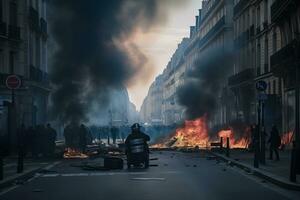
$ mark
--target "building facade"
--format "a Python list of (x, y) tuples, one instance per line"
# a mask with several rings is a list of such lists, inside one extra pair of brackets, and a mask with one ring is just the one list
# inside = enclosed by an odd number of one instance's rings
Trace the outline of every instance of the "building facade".
[[(18, 126), (23, 123), (28, 126), (46, 123), (48, 119), (47, 112), (48, 98), (51, 90), (48, 78), (47, 51), (47, 41), (48, 37), (47, 24), (46, 1), (42, 0), (26, 0), (22, 1), (14, 0), (0, 0), (0, 77), (0, 102), (1, 108), (0, 121), (3, 128), (2, 132), (7, 131), (8, 127), (6, 121), (10, 121), (15, 126), (10, 129), (15, 129), (16, 125)], [(11, 91), (7, 89), (5, 83), (6, 77), (11, 74), (16, 74), (21, 78), (22, 84), (20, 88), (14, 92), (15, 100), (15, 105), (12, 109), (8, 104), (12, 102)]]

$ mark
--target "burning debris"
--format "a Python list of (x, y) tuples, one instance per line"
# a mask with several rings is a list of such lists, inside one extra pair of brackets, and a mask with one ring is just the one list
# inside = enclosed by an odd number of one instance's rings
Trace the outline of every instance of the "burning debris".
[(68, 159), (84, 159), (89, 158), (89, 156), (76, 149), (70, 148), (66, 148), (64, 153), (63, 158)]
[(250, 145), (251, 139), (251, 132), (249, 127), (244, 127), (242, 130), (243, 134), (235, 134), (239, 132), (239, 131), (232, 128), (220, 130), (216, 136), (212, 136), (212, 134), (209, 134), (209, 130), (207, 122), (207, 117), (206, 116), (193, 120), (186, 120), (184, 124), (181, 128), (177, 128), (175, 132), (168, 137), (152, 146), (152, 148), (207, 148), (211, 148), (210, 145), (218, 140), (219, 143), (219, 138), (223, 138), (223, 147), (226, 141), (225, 138), (229, 138), (230, 148), (246, 148)]
[(242, 136), (238, 138), (236, 134), (234, 134), (234, 132), (232, 128), (228, 128), (230, 129), (221, 130), (218, 134), (219, 137), (222, 138), (229, 138), (230, 149), (231, 148), (248, 148), (249, 145), (251, 141), (251, 135), (250, 130), (251, 129), (247, 128)]

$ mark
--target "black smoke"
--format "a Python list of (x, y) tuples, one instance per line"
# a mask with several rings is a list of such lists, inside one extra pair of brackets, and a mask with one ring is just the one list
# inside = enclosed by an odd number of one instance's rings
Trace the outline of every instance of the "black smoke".
[(123, 88), (126, 83), (137, 73), (146, 61), (145, 57), (134, 44), (127, 45), (130, 50), (137, 58), (140, 66), (135, 65), (124, 48), (122, 48), (122, 42), (130, 37), (138, 28), (145, 31), (157, 21), (158, 13), (158, 0), (65, 0), (49, 0), (49, 9), (50, 35), (54, 39), (56, 48), (51, 65), (50, 73), (52, 82), (54, 86), (54, 92), (51, 98), (53, 118), (61, 120), (66, 123), (71, 122), (87, 121), (87, 114), (95, 102), (104, 105), (109, 99), (108, 95), (110, 88)]
[(201, 117), (205, 115), (209, 117), (213, 114), (217, 106), (218, 100), (227, 80), (226, 79), (228, 74), (232, 73), (233, 63), (232, 64), (233, 57), (233, 53), (229, 47), (224, 48), (214, 48), (201, 53), (199, 58), (195, 60), (191, 68), (186, 75), (185, 79), (185, 83), (181, 86), (177, 92), (177, 97), (180, 105), (184, 106), (186, 109), (186, 117), (189, 119), (195, 119)]

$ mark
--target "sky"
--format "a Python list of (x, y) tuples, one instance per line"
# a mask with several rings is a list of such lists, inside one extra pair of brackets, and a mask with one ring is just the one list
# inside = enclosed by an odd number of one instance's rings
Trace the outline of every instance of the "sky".
[(181, 0), (187, 2), (177, 7), (170, 6), (166, 9), (167, 21), (156, 26), (152, 28), (146, 32), (141, 32), (136, 34), (134, 40), (135, 44), (139, 47), (140, 51), (147, 57), (147, 61), (149, 66), (146, 71), (144, 70), (131, 84), (127, 86), (129, 94), (130, 99), (136, 106), (139, 111), (144, 99), (147, 95), (149, 88), (151, 84), (159, 74), (161, 74), (169, 61), (172, 55), (175, 51), (182, 38), (189, 36), (189, 30), (191, 25), (194, 25), (195, 21), (195, 16), (198, 15), (198, 10), (201, 6), (201, 0)]

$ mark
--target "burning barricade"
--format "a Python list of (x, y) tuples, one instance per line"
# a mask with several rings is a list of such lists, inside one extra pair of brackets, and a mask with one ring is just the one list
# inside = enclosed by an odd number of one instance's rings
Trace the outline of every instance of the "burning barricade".
[[(217, 145), (210, 145), (213, 144), (221, 144), (217, 146), (225, 147), (226, 138), (229, 138), (229, 142), (230, 148), (236, 148), (245, 149), (249, 147), (251, 140), (251, 129), (247, 126), (243, 126), (237, 130), (231, 128), (227, 128), (219, 130), (213, 137), (213, 134), (209, 134), (209, 130), (206, 116), (201, 117), (195, 120), (187, 120), (182, 127), (176, 129), (176, 131), (168, 137), (161, 140), (155, 144), (150, 147), (155, 148), (197, 148), (206, 149), (215, 147)], [(221, 140), (220, 142), (220, 138), (224, 138), (224, 142)]]

